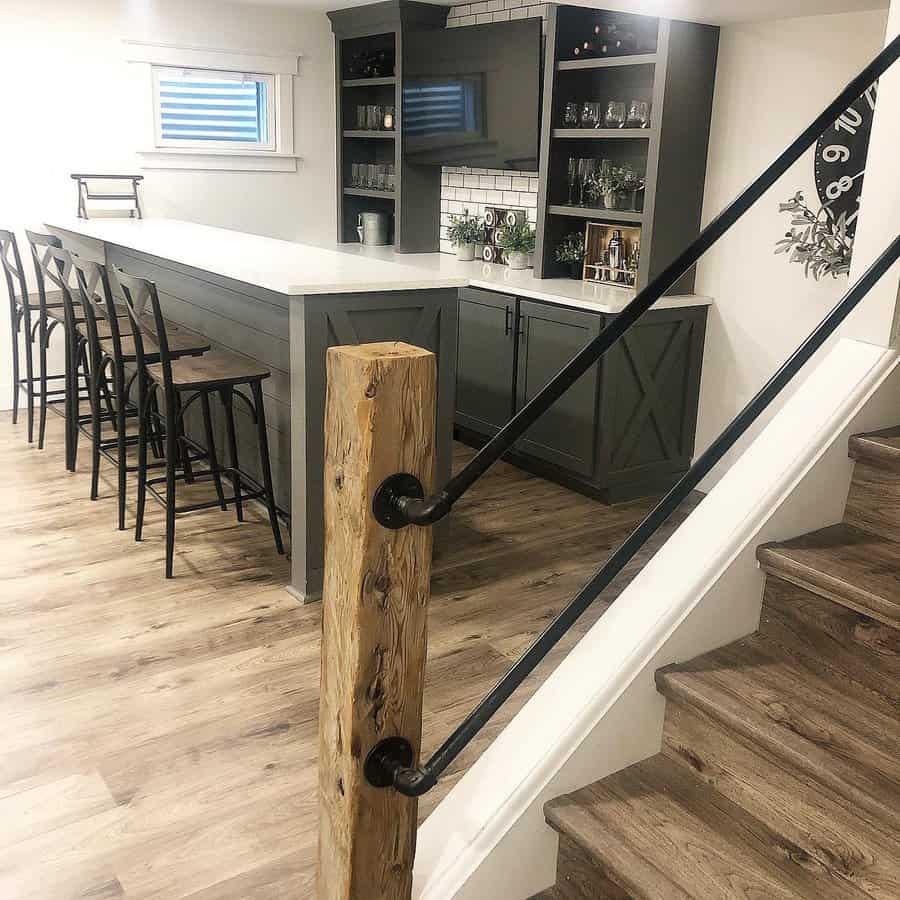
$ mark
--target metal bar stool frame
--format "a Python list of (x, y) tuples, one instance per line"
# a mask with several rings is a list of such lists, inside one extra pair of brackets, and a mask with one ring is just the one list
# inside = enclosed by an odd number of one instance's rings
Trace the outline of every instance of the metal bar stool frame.
[[(113, 266), (114, 275), (124, 294), (131, 319), (139, 368), (146, 377), (138, 378), (139, 407), (141, 411), (138, 450), (138, 491), (135, 539), (141, 541), (147, 492), (164, 507), (166, 514), (166, 578), (173, 577), (175, 531), (175, 515), (218, 506), (225, 509), (228, 503), (234, 503), (238, 521), (243, 521), (243, 503), (253, 499), (264, 500), (278, 553), (284, 553), (273, 489), (261, 381), (270, 373), (262, 372), (222, 380), (212, 379), (195, 387), (176, 387), (167, 333), (156, 286), (153, 282), (131, 275)], [(189, 479), (177, 471), (178, 443), (201, 450), (208, 449), (209, 470), (193, 473), (194, 478), (213, 480), (218, 500), (176, 506), (176, 482)], [(235, 394), (247, 403), (256, 426), (263, 480), (262, 485), (239, 468), (233, 412), (233, 401)], [(158, 390), (163, 392), (165, 406), (166, 462), (165, 477), (147, 478), (148, 417), (150, 400)], [(224, 408), (230, 457), (228, 466), (221, 466), (217, 459), (210, 415), (209, 393), (218, 392)], [(208, 448), (203, 448), (177, 428), (176, 421), (198, 398), (202, 407)], [(158, 345), (159, 355), (156, 377), (150, 375), (146, 343), (148, 338)], [(221, 475), (228, 476), (233, 488), (232, 496), (225, 497), (222, 488)], [(236, 388), (245, 384), (251, 389), (253, 402)], [(193, 396), (182, 406), (179, 394), (193, 392)], [(164, 494), (156, 487), (163, 484), (165, 488)], [(154, 331), (150, 331), (149, 324), (152, 320)]]
[[(30, 444), (34, 439), (34, 400), (38, 400), (39, 408), (38, 449), (44, 448), (47, 407), (64, 416), (57, 407), (65, 402), (66, 388), (50, 388), (50, 383), (67, 380), (67, 373), (47, 374), (47, 354), (52, 334), (61, 320), (62, 309), (59, 305), (49, 309), (45, 292), (38, 290), (38, 304), (36, 309), (32, 302), (15, 234), (10, 230), (0, 229), (0, 260), (7, 286), (11, 332), (13, 379), (12, 423), (17, 425), (20, 402), (20, 396), (23, 392), (27, 399), (27, 437)], [(24, 332), (25, 378), (21, 377), (21, 355), (18, 335)], [(38, 352), (38, 374), (34, 375), (34, 345), (36, 341)]]

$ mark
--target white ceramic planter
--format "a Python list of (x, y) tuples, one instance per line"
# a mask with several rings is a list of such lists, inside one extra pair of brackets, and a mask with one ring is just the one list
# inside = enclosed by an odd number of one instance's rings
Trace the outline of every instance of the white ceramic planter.
[(526, 269), (528, 266), (528, 253), (517, 251), (512, 251), (507, 254), (507, 260), (509, 268), (516, 270)]
[(475, 257), (475, 244), (471, 243), (459, 244), (456, 247), (456, 251), (457, 259), (461, 261), (473, 261)]

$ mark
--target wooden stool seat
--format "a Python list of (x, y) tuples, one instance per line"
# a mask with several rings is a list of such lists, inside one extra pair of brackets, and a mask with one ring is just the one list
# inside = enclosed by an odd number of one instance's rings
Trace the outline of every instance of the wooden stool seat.
[[(189, 356), (204, 353), (209, 350), (211, 345), (207, 339), (195, 333), (183, 330), (168, 332), (169, 353), (175, 356)], [(137, 357), (134, 334), (121, 335), (120, 341), (122, 356), (125, 362), (135, 362)], [(144, 356), (157, 360), (159, 359), (159, 346), (149, 335), (144, 336)], [(103, 352), (111, 356), (114, 354), (114, 341), (110, 338), (100, 339), (100, 346)]]
[[(270, 376), (270, 370), (249, 359), (227, 351), (214, 351), (198, 357), (185, 357), (171, 361), (172, 383), (177, 390), (212, 389), (259, 381)], [(163, 384), (163, 374), (162, 365), (158, 363), (147, 367), (148, 374), (156, 382)], [(177, 333), (169, 334), (169, 342), (170, 352), (175, 350)]]

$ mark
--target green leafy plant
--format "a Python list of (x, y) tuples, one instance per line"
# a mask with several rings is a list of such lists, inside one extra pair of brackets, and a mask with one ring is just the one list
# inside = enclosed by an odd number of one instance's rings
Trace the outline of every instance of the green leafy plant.
[(451, 216), (451, 225), (448, 232), (449, 239), (454, 245), (477, 244), (484, 241), (485, 234), (483, 220), (476, 216), (471, 216), (464, 214)]
[(803, 193), (799, 191), (788, 202), (779, 204), (779, 212), (791, 214), (791, 228), (776, 244), (775, 254), (790, 253), (789, 260), (803, 265), (806, 278), (811, 274), (816, 281), (829, 274), (834, 278), (849, 273), (854, 239), (847, 234), (845, 212), (833, 220), (825, 204), (815, 213), (806, 203)]
[(505, 226), (497, 240), (497, 245), (507, 252), (515, 252), (528, 253), (532, 252), (535, 246), (535, 231), (526, 221), (516, 225)]
[(554, 252), (556, 260), (561, 263), (576, 263), (581, 261), (584, 256), (584, 237), (582, 233), (575, 232), (567, 235), (564, 238), (557, 246)]
[(605, 195), (612, 193), (618, 194), (622, 192), (639, 190), (643, 188), (645, 179), (628, 163), (622, 166), (610, 166), (604, 170), (595, 174), (586, 186), (586, 191), (589, 197), (595, 201)]

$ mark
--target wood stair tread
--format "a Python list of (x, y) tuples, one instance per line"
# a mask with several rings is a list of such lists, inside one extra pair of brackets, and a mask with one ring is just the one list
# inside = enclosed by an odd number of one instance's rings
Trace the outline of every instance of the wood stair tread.
[(851, 436), (849, 443), (849, 454), (851, 458), (867, 462), (872, 465), (890, 469), (900, 473), (900, 426), (879, 431)]
[(884, 699), (868, 704), (857, 696), (848, 704), (842, 680), (818, 677), (794, 661), (790, 653), (764, 644), (760, 637), (752, 637), (704, 655), (691, 662), (661, 669), (656, 674), (657, 687), (670, 700), (698, 710), (731, 732), (753, 742), (775, 758), (844, 799), (851, 807), (895, 829), (900, 829), (900, 728), (895, 705)]
[(856, 887), (836, 878), (807, 859), (806, 854), (666, 755), (658, 754), (578, 791), (551, 801), (545, 807), (547, 822), (586, 851), (595, 860), (599, 871), (632, 897), (674, 900), (733, 900), (738, 897), (755, 900), (805, 897), (830, 898), (866, 897)]
[(842, 522), (784, 542), (764, 544), (757, 549), (757, 558), (767, 572), (894, 627), (900, 628), (900, 544)]

